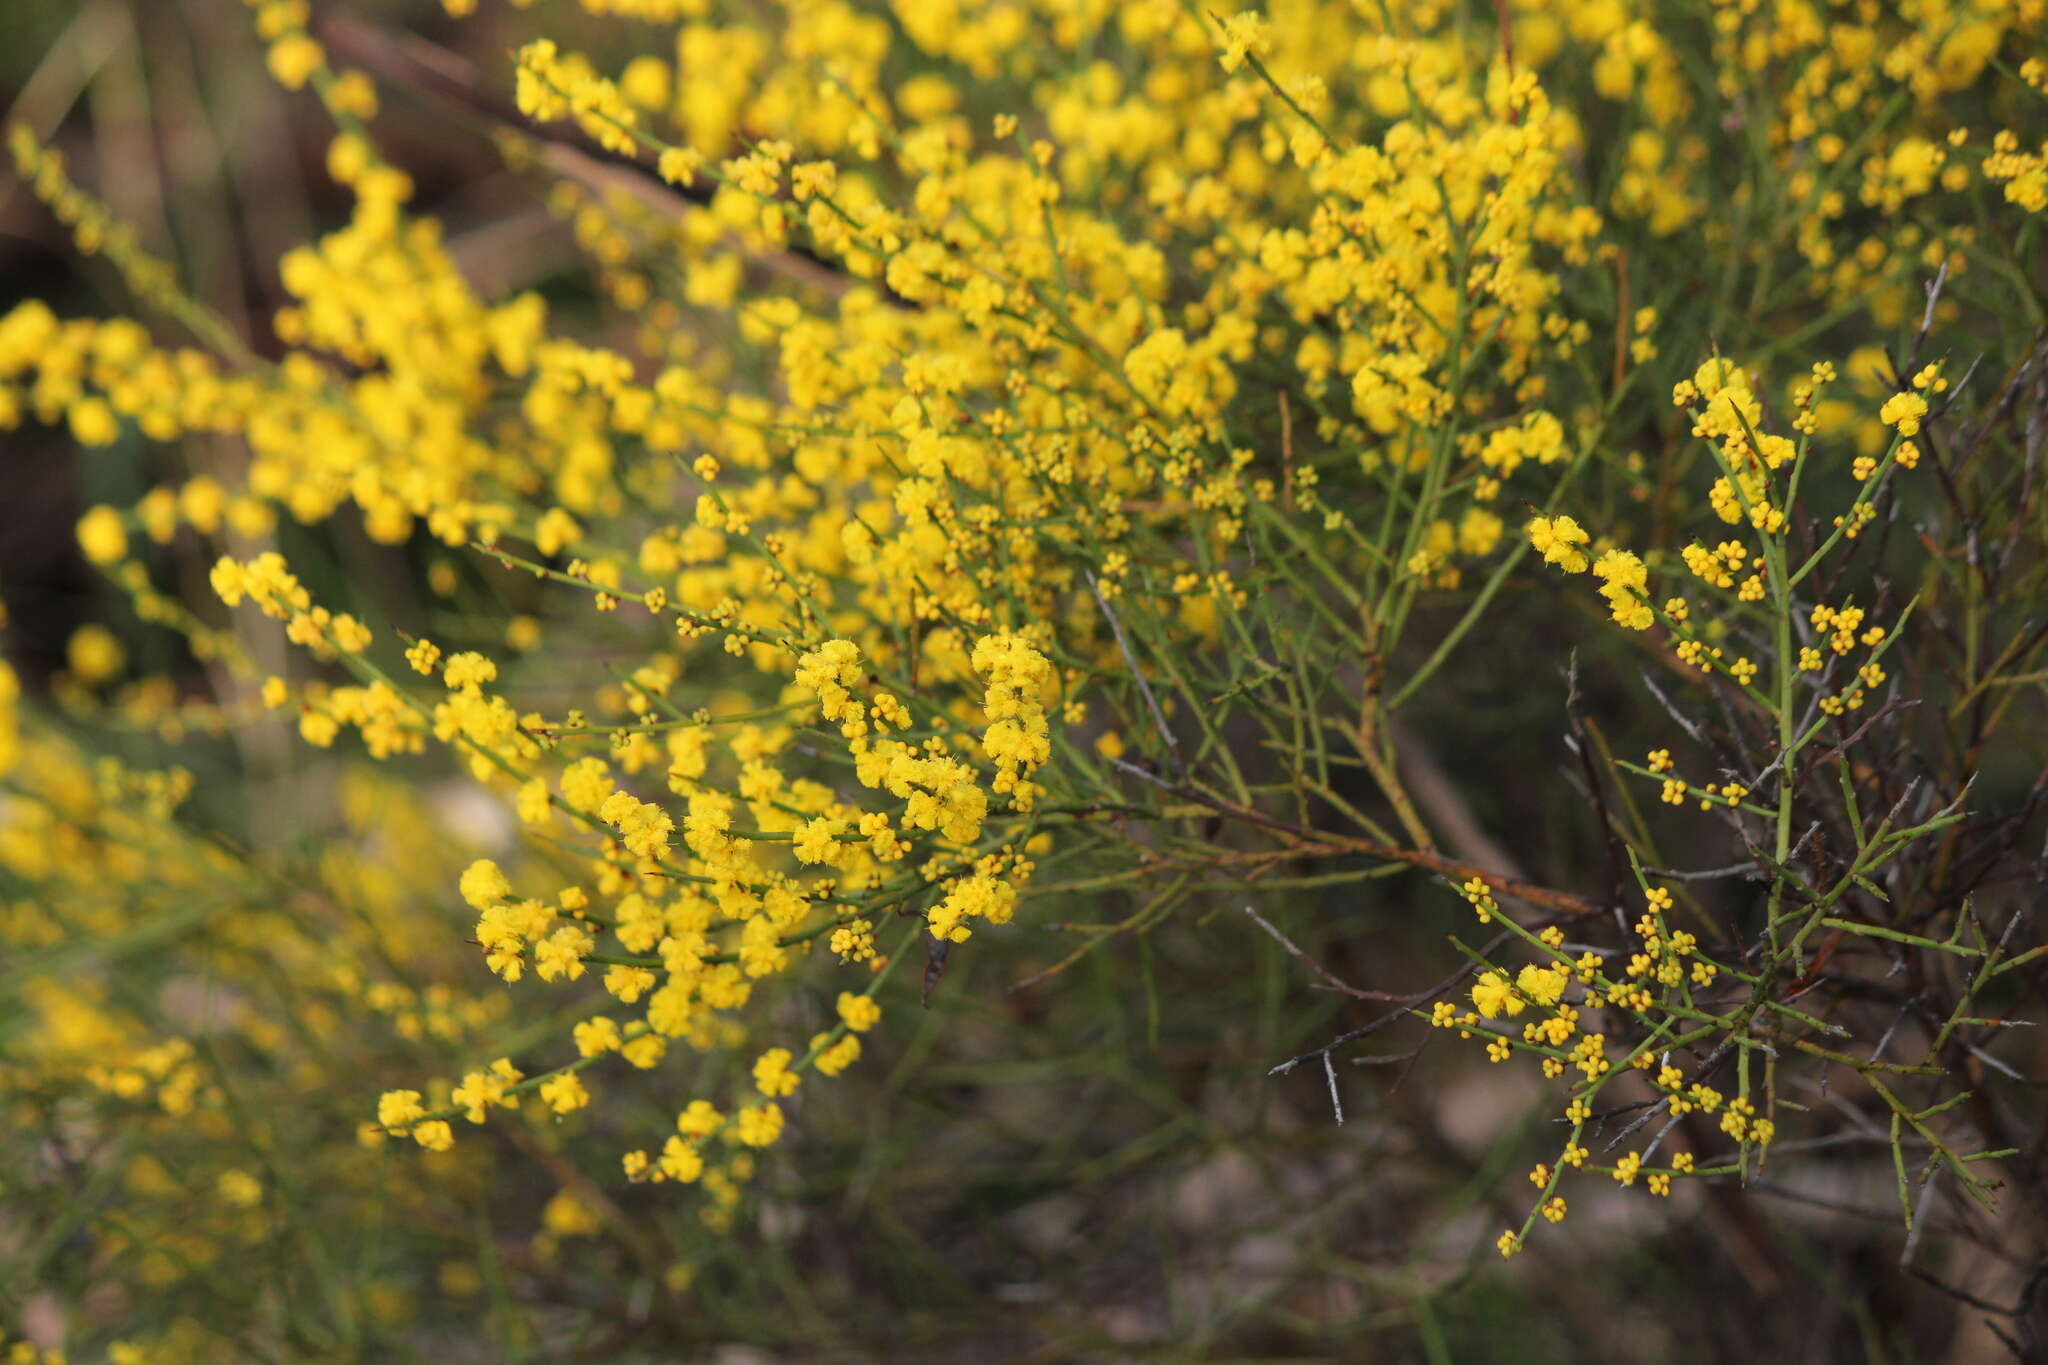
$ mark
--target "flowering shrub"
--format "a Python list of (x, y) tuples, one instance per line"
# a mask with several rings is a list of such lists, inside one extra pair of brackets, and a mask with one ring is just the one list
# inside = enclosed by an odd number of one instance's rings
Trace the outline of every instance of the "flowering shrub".
[[(273, 263), (279, 304), (256, 339), (215, 313), (25, 126), (10, 135), (16, 167), (80, 250), (117, 269), (143, 318), (66, 317), (32, 300), (0, 318), (0, 424), (63, 427), (88, 462), (151, 449), (149, 491), (83, 512), (76, 547), (130, 606), (77, 630), (46, 696), (0, 664), (0, 876), (14, 1013), (3, 1056), (12, 1113), (47, 1140), (12, 1154), (2, 1195), (36, 1282), (66, 1266), (73, 1339), (123, 1361), (356, 1354), (416, 1328), (417, 1298), (569, 1283), (561, 1243), (595, 1238), (617, 1268), (561, 1299), (579, 1327), (654, 1319), (681, 1342), (705, 1272), (786, 1194), (816, 1090), (876, 1106), (977, 1007), (954, 973), (980, 953), (1036, 954), (1035, 995), (1156, 936), (1231, 973), (1253, 952), (1290, 971), (1295, 1056), (1264, 1058), (1331, 1128), (1397, 1082), (1339, 1076), (1368, 1038), (1460, 1039), (1548, 1121), (1490, 1143), (1534, 1188), (1488, 1178), (1489, 1247), (1516, 1254), (1584, 1199), (1726, 1198), (1867, 1146), (1887, 1178), (1909, 1265), (1936, 1210), (1998, 1266), (1997, 1330), (2027, 1341), (2044, 1146), (2033, 1040), (2044, 947), (2032, 902), (2043, 823), (2040, 458), (2048, 409), (2041, 232), (2048, 182), (2039, 4), (1275, 5), (1230, 16), (1178, 5), (597, 3), (588, 56), (533, 14), (510, 68), (474, 76), (293, 0), (253, 8), (273, 79), (323, 106), (348, 219)], [(393, 88), (491, 119), (498, 155), (574, 233), (582, 288), (479, 289), (382, 132)], [(507, 1197), (513, 1159), (556, 1186), (514, 1265), (477, 1221)], [(276, 716), (336, 774), (330, 813), (277, 795)], [(1393, 971), (1326, 951), (1395, 907), (1427, 944)], [(1417, 1089), (1467, 1072), (1448, 1048), (1404, 1055)], [(1175, 978), (1142, 949), (1152, 1029)]]

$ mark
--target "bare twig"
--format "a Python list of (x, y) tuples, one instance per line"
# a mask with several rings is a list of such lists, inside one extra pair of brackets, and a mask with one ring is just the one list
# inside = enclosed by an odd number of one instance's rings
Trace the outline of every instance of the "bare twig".
[(1284, 947), (1289, 954), (1324, 978), (1334, 988), (1354, 998), (1381, 1001), (1403, 1000), (1407, 997), (1389, 993), (1363, 990), (1344, 982), (1319, 961), (1306, 953), (1280, 930), (1259, 914), (1253, 906), (1248, 904), (1243, 907), (1245, 913), (1269, 935)]
[(1167, 723), (1162, 710), (1148, 682), (1133, 655), (1120, 620), (1101, 591), (1093, 570), (1086, 572), (1087, 581), (1098, 605), (1111, 627), (1119, 649), (1149, 709), (1155, 724), (1173, 758), (1177, 772), (1184, 782), (1188, 776), (1187, 767), (1177, 737)]
[(1674, 869), (1645, 867), (1644, 874), (1664, 880), (1687, 881), (1703, 881), (1747, 877), (1759, 880), (1768, 879), (1753, 860), (1718, 868), (1689, 871)]

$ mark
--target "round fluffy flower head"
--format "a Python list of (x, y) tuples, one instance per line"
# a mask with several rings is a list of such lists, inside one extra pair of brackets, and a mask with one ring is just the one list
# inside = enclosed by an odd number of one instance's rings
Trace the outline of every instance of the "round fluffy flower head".
[(459, 888), (464, 901), (473, 909), (482, 911), (512, 896), (509, 881), (495, 863), (487, 859), (480, 859), (471, 863), (461, 876)]
[(468, 1072), (451, 1094), (452, 1102), (462, 1109), (468, 1121), (475, 1124), (484, 1123), (489, 1108), (494, 1105), (516, 1106), (516, 1099), (508, 1099), (505, 1093), (508, 1087), (517, 1074), (503, 1058), (495, 1069)]
[(284, 35), (271, 45), (266, 55), (266, 65), (279, 84), (288, 90), (299, 90), (325, 63), (325, 54), (319, 43), (301, 31)]
[(78, 523), (76, 533), (81, 548), (92, 564), (104, 566), (125, 558), (129, 544), (119, 514), (107, 506), (94, 506)]
[(1747, 375), (1727, 357), (1714, 356), (1706, 360), (1696, 369), (1692, 382), (1703, 402), (1695, 434), (1723, 439), (1742, 438), (1746, 431), (1754, 430), (1762, 416), (1761, 404), (1752, 389)]
[(1235, 73), (1248, 57), (1261, 55), (1270, 48), (1271, 40), (1266, 20), (1255, 11), (1243, 11), (1223, 22), (1223, 50), (1219, 57), (1220, 66), (1227, 73)]
[(746, 1146), (761, 1147), (772, 1145), (780, 1137), (783, 1126), (783, 1114), (778, 1106), (770, 1104), (742, 1108), (736, 1116), (735, 1133), (738, 1142)]
[(987, 678), (987, 694), (984, 704), (984, 713), (991, 721), (1020, 716), (1042, 714), (1041, 692), (1053, 677), (1050, 663), (1023, 637), (1007, 632), (979, 639), (972, 653), (973, 668)]
[(1566, 515), (1553, 518), (1538, 516), (1529, 522), (1526, 529), (1531, 545), (1548, 563), (1556, 565), (1571, 573), (1584, 572), (1592, 563), (1582, 547), (1590, 543), (1590, 535), (1572, 518)]
[(71, 434), (80, 445), (88, 447), (110, 446), (119, 436), (120, 426), (112, 408), (103, 399), (87, 398), (72, 404), (68, 409), (67, 418)]
[(1654, 620), (1654, 614), (1646, 601), (1647, 573), (1643, 562), (1633, 553), (1618, 549), (1608, 549), (1592, 567), (1594, 574), (1602, 580), (1601, 593), (1609, 603), (1614, 620), (1628, 629), (1645, 630)]
[(566, 978), (572, 980), (580, 978), (585, 970), (583, 959), (595, 944), (586, 931), (571, 925), (558, 928), (536, 944), (534, 957), (537, 975), (543, 980)]
[[(821, 1075), (837, 1076), (858, 1060), (861, 1052), (861, 1044), (858, 1037), (849, 1034), (819, 1051), (814, 1065)], [(829, 1035), (821, 1034), (813, 1041), (813, 1046), (820, 1046)]]
[(67, 645), (66, 660), (72, 674), (82, 682), (96, 684), (109, 680), (120, 672), (125, 662), (125, 652), (117, 637), (103, 626), (96, 623), (87, 623), (72, 634)]
[(688, 1139), (701, 1139), (715, 1133), (726, 1122), (725, 1117), (706, 1100), (694, 1100), (677, 1116), (676, 1125), (679, 1134)]
[(1470, 992), (1474, 1005), (1485, 1018), (1495, 1018), (1505, 1014), (1512, 1017), (1521, 1013), (1526, 1007), (1526, 1003), (1500, 971), (1488, 971), (1480, 976)]
[(397, 1130), (407, 1127), (426, 1112), (420, 1101), (421, 1097), (419, 1091), (406, 1089), (386, 1092), (380, 1097), (377, 1112), (377, 1123), (383, 1128)]
[(571, 1072), (558, 1075), (543, 1082), (539, 1091), (542, 1102), (559, 1115), (570, 1113), (587, 1106), (589, 1100), (588, 1092), (576, 1073)]
[(834, 639), (801, 656), (796, 672), (796, 681), (815, 690), (834, 683), (845, 687), (859, 680), (860, 652), (858, 646), (849, 640)]
[(666, 1139), (658, 1167), (659, 1178), (680, 1183), (695, 1182), (701, 1175), (705, 1166), (702, 1157), (695, 1147), (685, 1142), (679, 1136)]
[(643, 802), (623, 791), (614, 791), (599, 802), (598, 817), (619, 832), (626, 847), (638, 857), (657, 860), (667, 855), (670, 835), (674, 828), (673, 818), (654, 803)]
[(447, 662), (443, 676), (446, 686), (452, 691), (479, 689), (496, 678), (497, 670), (495, 663), (479, 653), (467, 651), (452, 656)]
[(821, 817), (809, 821), (795, 834), (792, 847), (796, 856), (801, 862), (814, 865), (832, 861), (838, 853), (838, 836), (844, 826), (843, 821)]
[(419, 1146), (430, 1151), (447, 1151), (453, 1144), (452, 1126), (446, 1120), (429, 1120), (418, 1124), (411, 1130), (411, 1134)]
[(1886, 424), (1895, 427), (1901, 436), (1910, 437), (1918, 434), (1921, 429), (1921, 419), (1928, 412), (1928, 404), (1925, 398), (1914, 392), (1899, 392), (1888, 399), (1881, 408), (1879, 414), (1880, 420)]
[(837, 1000), (837, 1011), (849, 1029), (855, 1032), (864, 1032), (873, 1027), (881, 1015), (881, 1009), (871, 997), (848, 992), (840, 994)]
[(1732, 383), (1747, 388), (1747, 383), (1738, 368), (1725, 357), (1713, 356), (1704, 361), (1697, 367), (1693, 377), (1693, 386), (1703, 397), (1712, 398)]
[(799, 659), (794, 681), (818, 693), (822, 715), (829, 721), (837, 721), (858, 707), (852, 701), (848, 689), (861, 680), (861, 656), (858, 646), (849, 640), (834, 639), (808, 652)]
[(800, 1077), (791, 1069), (792, 1055), (787, 1048), (773, 1048), (763, 1054), (754, 1064), (753, 1074), (757, 1087), (763, 1095), (771, 1098), (791, 1094), (797, 1087)]
[(344, 613), (333, 618), (330, 627), (330, 637), (333, 644), (344, 652), (359, 653), (368, 648), (373, 638), (367, 627), (350, 614)]
[(1516, 978), (1516, 987), (1522, 995), (1539, 1006), (1547, 1008), (1558, 1003), (1570, 979), (1570, 971), (1562, 965), (1537, 966), (1532, 964), (1521, 969)]

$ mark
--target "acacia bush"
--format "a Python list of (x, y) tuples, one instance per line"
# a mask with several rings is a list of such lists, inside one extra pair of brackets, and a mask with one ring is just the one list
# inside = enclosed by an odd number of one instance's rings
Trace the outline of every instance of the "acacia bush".
[[(7, 567), (18, 668), (0, 662), (0, 1059), (11, 1131), (0, 1181), (0, 1266), (20, 1360), (667, 1359), (729, 1347), (902, 1358), (1989, 1359), (2044, 1350), (2048, 1132), (2039, 1079), (2048, 742), (2042, 446), (2048, 438), (2048, 15), (2039, 3), (1311, 3), (1226, 14), (1174, 4), (644, 0), (376, 13), (270, 0), (247, 11), (269, 79), (327, 121), (311, 239), (243, 265), (260, 307), (241, 317), (188, 277), (193, 245), (116, 213), (102, 128), (27, 117), (8, 136), (40, 223), (127, 302), (103, 317), (48, 263), (13, 270), (0, 335), (0, 425), (96, 490), (62, 556)], [(82, 613), (43, 600), (83, 564), (102, 586)], [(506, 224), (551, 245), (505, 264)], [(25, 536), (51, 497), (6, 499)]]

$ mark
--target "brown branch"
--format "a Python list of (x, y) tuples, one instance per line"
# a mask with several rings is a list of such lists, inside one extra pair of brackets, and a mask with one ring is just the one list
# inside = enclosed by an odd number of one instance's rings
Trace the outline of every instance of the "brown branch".
[(1307, 856), (1353, 854), (1415, 866), (1460, 883), (1477, 877), (1497, 896), (1508, 898), (1573, 919), (1593, 917), (1602, 913), (1601, 908), (1577, 895), (1480, 868), (1432, 851), (1400, 848), (1369, 839), (1307, 829), (1214, 796), (1198, 789), (1169, 783), (1134, 763), (1118, 758), (1115, 765), (1183, 799), (1199, 804), (1221, 815), (1266, 829), (1288, 839), (1290, 851)]
[(1355, 987), (1339, 978), (1323, 964), (1300, 948), (1280, 930), (1259, 914), (1254, 907), (1248, 904), (1243, 907), (1245, 913), (1292, 956), (1322, 977), (1335, 989), (1353, 998), (1380, 1001), (1407, 1001), (1407, 996), (1393, 993), (1367, 990)]

